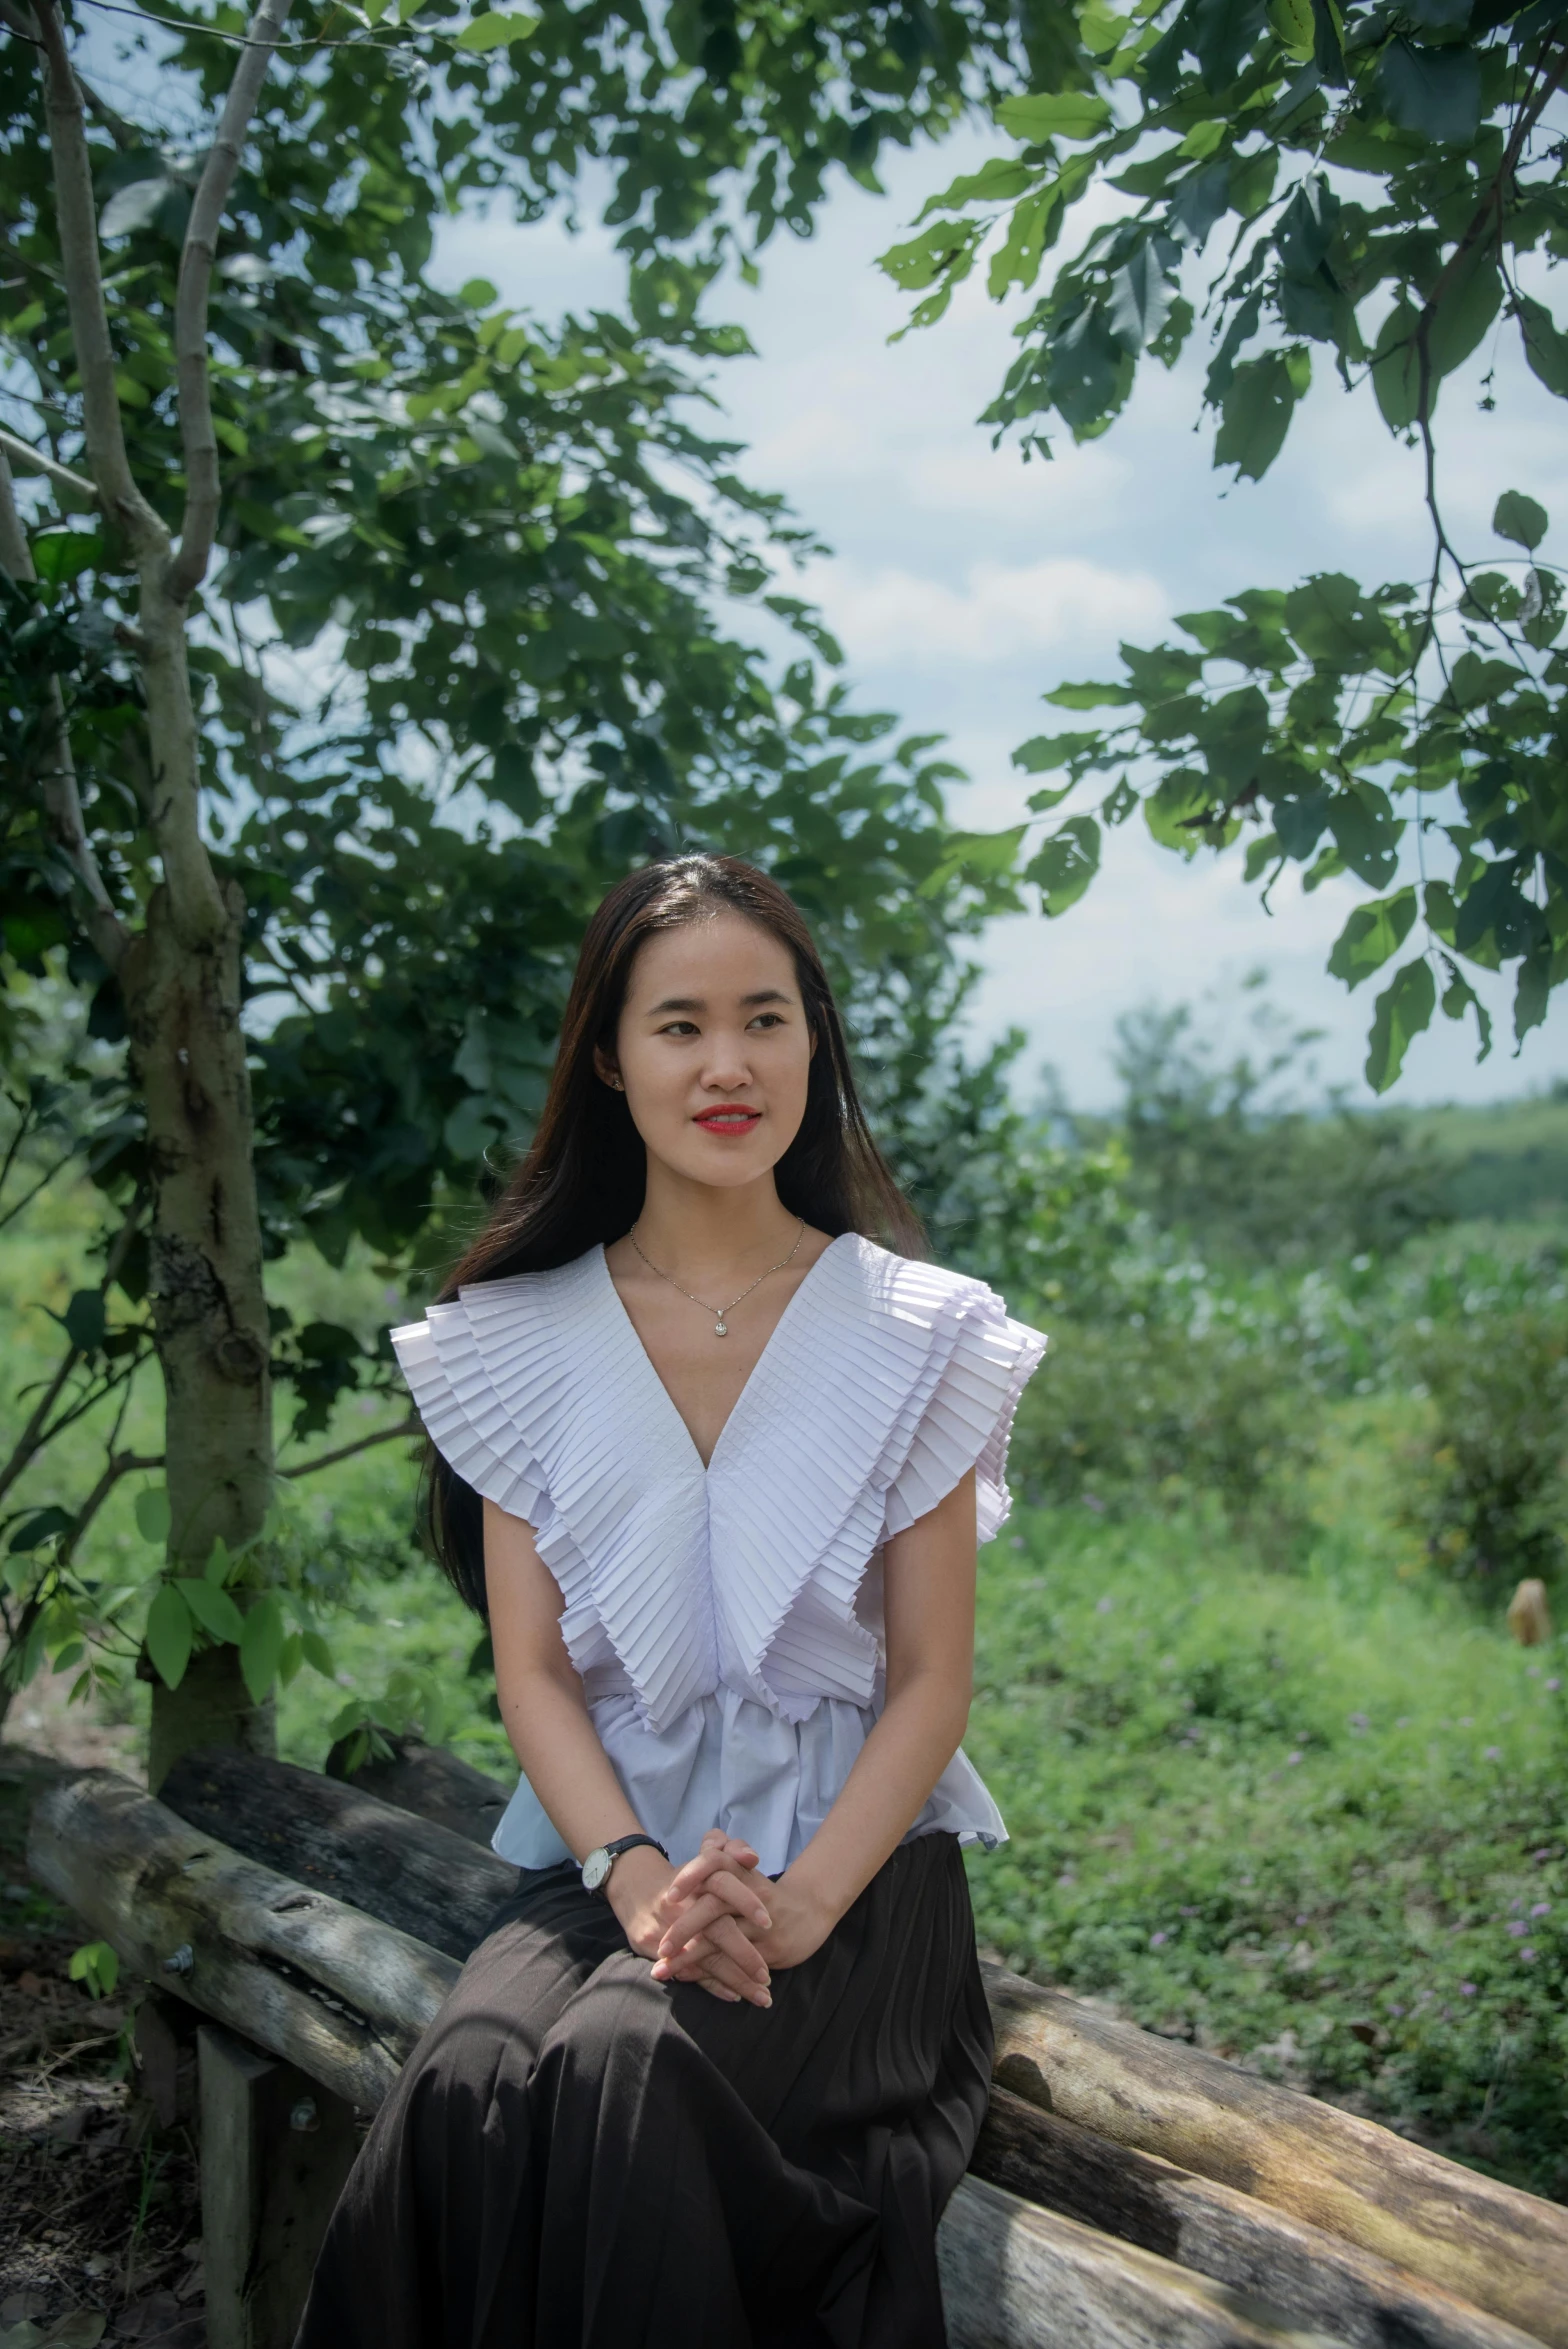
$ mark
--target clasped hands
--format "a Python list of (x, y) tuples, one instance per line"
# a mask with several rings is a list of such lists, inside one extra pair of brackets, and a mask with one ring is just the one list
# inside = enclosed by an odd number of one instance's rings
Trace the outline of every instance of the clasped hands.
[(654, 1960), (653, 1977), (660, 1982), (693, 1981), (723, 2001), (771, 2005), (771, 1970), (800, 1963), (821, 1945), (834, 1921), (788, 1873), (773, 1881), (760, 1873), (759, 1856), (750, 1846), (715, 1829), (706, 1835), (699, 1853), (677, 1870), (644, 1846), (623, 1856), (610, 1880), (610, 1898), (633, 1950)]

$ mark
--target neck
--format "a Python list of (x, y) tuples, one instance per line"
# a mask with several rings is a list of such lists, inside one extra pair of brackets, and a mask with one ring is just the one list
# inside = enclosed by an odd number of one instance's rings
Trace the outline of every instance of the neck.
[(638, 1244), (660, 1269), (678, 1277), (684, 1272), (695, 1287), (704, 1274), (722, 1273), (783, 1255), (800, 1230), (799, 1220), (779, 1200), (771, 1171), (748, 1185), (721, 1188), (696, 1182), (650, 1159), (644, 1203), (634, 1227)]

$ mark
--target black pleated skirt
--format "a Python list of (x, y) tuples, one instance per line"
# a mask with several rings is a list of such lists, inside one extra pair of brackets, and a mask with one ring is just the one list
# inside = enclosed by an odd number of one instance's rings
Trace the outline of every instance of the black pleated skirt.
[(813, 1958), (773, 1976), (771, 2009), (725, 2004), (694, 1985), (655, 1983), (605, 1903), (584, 1893), (574, 1868), (527, 1875), (419, 2044), (377, 2117), (329, 2227), (295, 2349), (946, 2349), (934, 2240), (937, 2222), (970, 2157), (987, 2104), (992, 2040), (957, 1839), (935, 1833), (899, 1847)]

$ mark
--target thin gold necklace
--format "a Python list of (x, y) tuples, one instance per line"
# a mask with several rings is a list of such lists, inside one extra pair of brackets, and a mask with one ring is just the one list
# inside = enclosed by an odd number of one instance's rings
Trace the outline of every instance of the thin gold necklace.
[(807, 1228), (803, 1217), (795, 1242), (785, 1257), (765, 1271), (726, 1306), (716, 1307), (687, 1291), (667, 1272), (653, 1263), (637, 1242), (634, 1227), (627, 1235), (637, 1254), (648, 1267), (690, 1301), (698, 1303), (705, 1311), (715, 1315), (715, 1335), (722, 1337), (728, 1334), (727, 1316), (771, 1274), (786, 1267), (797, 1252)]

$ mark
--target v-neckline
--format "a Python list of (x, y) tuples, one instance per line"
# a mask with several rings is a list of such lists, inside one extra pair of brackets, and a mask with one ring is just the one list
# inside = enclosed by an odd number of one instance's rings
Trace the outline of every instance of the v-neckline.
[(761, 1372), (821, 1267), (841, 1244), (855, 1235), (843, 1232), (833, 1238), (806, 1271), (786, 1303), (721, 1426), (708, 1459), (705, 1463), (691, 1430), (653, 1360), (619, 1292), (608, 1264), (603, 1242), (594, 1247), (602, 1277), (612, 1307), (648, 1379), (675, 1423), (698, 1471), (705, 1480), (712, 1475), (730, 1431), (759, 1380)]

